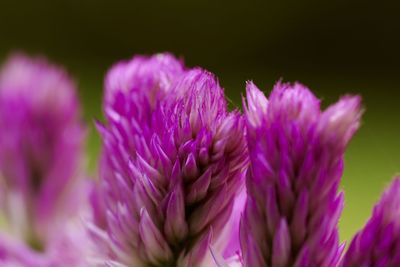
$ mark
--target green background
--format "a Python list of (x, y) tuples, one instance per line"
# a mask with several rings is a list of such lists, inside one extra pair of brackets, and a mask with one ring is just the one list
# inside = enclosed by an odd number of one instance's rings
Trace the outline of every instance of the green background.
[(101, 100), (103, 76), (109, 66), (118, 60), (128, 58), (135, 54), (169, 51), (183, 58), (188, 66), (199, 65), (217, 74), (232, 106), (240, 106), (246, 80), (251, 79), (267, 93), (277, 80), (299, 81), (308, 86), (323, 100), (324, 106), (334, 102), (340, 96), (347, 93), (361, 93), (366, 111), (361, 129), (352, 142), (346, 154), (346, 166), (342, 184), (347, 199), (340, 226), (342, 240), (347, 240), (365, 223), (375, 202), (383, 189), (400, 168), (400, 138), (399, 99), (400, 26), (397, 6), (392, 2), (342, 1), (258, 1), (121, 1), (76, 0), (56, 1), (8, 1), (0, 3), (0, 58), (4, 59), (11, 51), (25, 51), (29, 53), (46, 55), (52, 60), (65, 66), (77, 81), (83, 103), (84, 115), (90, 130), (88, 142), (88, 163), (91, 175), (96, 176), (96, 160), (100, 147), (100, 140), (93, 126), (93, 118), (101, 118)]

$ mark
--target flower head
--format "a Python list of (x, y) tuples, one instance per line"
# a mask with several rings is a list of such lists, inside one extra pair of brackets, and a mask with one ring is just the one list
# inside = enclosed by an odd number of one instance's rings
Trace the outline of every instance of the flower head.
[[(138, 80), (132, 85), (135, 89), (119, 95), (120, 99), (118, 103), (129, 103), (124, 106), (132, 110), (142, 110), (143, 106), (148, 112), (145, 119), (136, 112), (114, 112), (114, 116), (108, 116), (108, 125), (99, 126), (103, 137), (105, 159), (102, 165), (102, 177), (107, 193), (107, 223), (106, 230), (112, 246), (112, 260), (130, 266), (207, 266), (207, 259), (210, 245), (217, 245), (230, 216), (236, 194), (241, 187), (243, 174), (246, 167), (246, 150), (243, 132), (245, 123), (237, 112), (228, 113), (222, 89), (212, 74), (199, 69), (187, 70), (168, 76), (162, 73), (172, 68), (152, 64), (153, 60), (164, 56), (157, 55), (143, 61), (134, 59), (130, 64), (137, 66), (137, 70), (149, 68), (150, 72), (139, 72), (129, 73)], [(171, 82), (156, 82), (157, 86), (144, 87), (144, 81), (167, 76)], [(120, 110), (119, 104), (114, 102), (106, 105), (105, 109)], [(149, 96), (148, 91), (155, 88), (161, 93), (155, 98)], [(113, 69), (107, 78), (113, 79)], [(145, 103), (136, 101), (138, 95)]]
[(244, 265), (250, 267), (335, 266), (343, 249), (339, 244), (337, 224), (343, 205), (343, 195), (338, 193), (338, 187), (343, 168), (343, 154), (348, 143), (358, 126), (361, 113), (360, 108), (360, 99), (356, 97), (345, 97), (325, 111), (321, 113), (318, 99), (306, 88), (300, 84), (277, 84), (272, 92), (268, 101), (252, 82), (247, 85), (247, 106), (245, 107), (247, 120), (247, 138), (250, 161), (250, 167), (246, 181), (248, 196), (241, 224), (241, 243)]
[(359, 231), (353, 239), (348, 250), (345, 255), (341, 265), (343, 267), (368, 266), (400, 266), (400, 178), (397, 177), (383, 195), (380, 200), (374, 208), (372, 216), (362, 230)]
[[(10, 58), (0, 71), (0, 171), (2, 210), (6, 218), (8, 230), (31, 250), (38, 252), (46, 251), (60, 235), (60, 227), (64, 227), (65, 223), (76, 211), (76, 206), (80, 205), (81, 175), (82, 146), (84, 137), (84, 129), (80, 121), (80, 113), (75, 88), (72, 82), (65, 72), (59, 68), (51, 65), (43, 59), (31, 59), (21, 55), (17, 55)], [(8, 245), (0, 241), (1, 246)]]

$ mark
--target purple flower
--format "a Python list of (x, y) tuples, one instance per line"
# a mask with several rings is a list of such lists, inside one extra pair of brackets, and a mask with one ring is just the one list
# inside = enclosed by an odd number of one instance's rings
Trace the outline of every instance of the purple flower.
[(227, 111), (226, 102), (221, 88), (213, 75), (200, 69), (186, 70), (181, 63), (168, 54), (160, 54), (148, 58), (136, 57), (130, 62), (120, 64), (111, 70), (106, 79), (105, 110), (108, 124), (99, 127), (103, 137), (104, 149), (101, 174), (106, 194), (107, 237), (111, 242), (111, 253), (107, 264), (117, 266), (121, 264), (129, 266), (208, 266), (210, 245), (216, 246), (221, 251), (223, 247), (223, 233), (230, 217), (236, 195), (242, 186), (243, 176), (247, 163), (246, 147), (243, 133), (245, 124), (239, 113)]
[(247, 107), (245, 107), (247, 119), (247, 138), (250, 161), (250, 166), (246, 182), (248, 195), (245, 209), (241, 223), (240, 235), (244, 266), (253, 267), (266, 267), (335, 266), (341, 254), (343, 247), (339, 243), (337, 224), (343, 205), (343, 195), (337, 192), (343, 168), (343, 154), (348, 143), (358, 127), (361, 114), (359, 97), (346, 96), (323, 112), (320, 111), (319, 100), (306, 88), (299, 84), (290, 85), (278, 83), (273, 90), (268, 101), (252, 82), (247, 84)]
[[(67, 230), (71, 227), (69, 218), (73, 217), (81, 203), (81, 194), (84, 190), (81, 179), (82, 146), (84, 138), (84, 129), (80, 121), (80, 112), (74, 84), (63, 70), (48, 63), (43, 59), (30, 59), (21, 55), (17, 55), (10, 58), (0, 71), (0, 157), (1, 209), (6, 221), (6, 231), (0, 240), (0, 248), (10, 261), (22, 261), (23, 256), (29, 257), (27, 253), (10, 249), (26, 246), (25, 250), (35, 254), (35, 258), (40, 258), (42, 254), (57, 254), (55, 247), (65, 247), (65, 242), (70, 236)], [(38, 262), (31, 264), (24, 262), (22, 266), (38, 266)], [(64, 255), (70, 255), (71, 251), (64, 250)], [(5, 240), (15, 238), (12, 243)], [(72, 263), (66, 259), (66, 264)]]
[(356, 234), (352, 241), (348, 250), (345, 255), (341, 265), (343, 267), (376, 266), (400, 266), (400, 177), (397, 177), (383, 195), (381, 199), (374, 209), (372, 216), (362, 230)]

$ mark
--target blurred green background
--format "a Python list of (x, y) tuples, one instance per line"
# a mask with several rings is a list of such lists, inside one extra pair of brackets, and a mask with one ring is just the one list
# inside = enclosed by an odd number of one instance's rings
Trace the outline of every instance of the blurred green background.
[(135, 54), (170, 51), (183, 58), (188, 66), (199, 65), (217, 74), (233, 107), (241, 104), (240, 97), (244, 90), (246, 80), (251, 79), (264, 91), (269, 92), (275, 82), (281, 78), (285, 81), (299, 81), (311, 88), (326, 106), (345, 93), (357, 93), (363, 96), (366, 111), (361, 129), (351, 144), (346, 155), (346, 167), (342, 185), (346, 195), (346, 204), (340, 225), (342, 239), (347, 240), (363, 225), (370, 213), (372, 206), (387, 183), (400, 169), (400, 121), (399, 117), (400, 31), (398, 8), (395, 4), (385, 1), (294, 1), (130, 1), (69, 0), (61, 1), (8, 1), (0, 3), (0, 60), (13, 51), (25, 51), (31, 54), (42, 54), (65, 66), (77, 81), (83, 103), (85, 118), (91, 129), (88, 142), (89, 166), (92, 177), (96, 175), (96, 160), (100, 147), (100, 140), (93, 126), (93, 118), (101, 118), (101, 100), (103, 76), (109, 66), (118, 60), (128, 58)]

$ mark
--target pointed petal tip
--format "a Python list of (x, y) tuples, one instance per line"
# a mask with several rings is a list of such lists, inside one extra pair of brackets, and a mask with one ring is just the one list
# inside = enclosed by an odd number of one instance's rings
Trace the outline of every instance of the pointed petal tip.
[(259, 126), (264, 117), (267, 113), (268, 101), (266, 97), (262, 91), (258, 89), (256, 85), (251, 81), (247, 81), (246, 86), (246, 98), (243, 102), (243, 105), (248, 122), (250, 126), (255, 127)]
[(348, 95), (343, 97), (336, 103), (331, 106), (323, 113), (321, 121), (319, 126), (319, 130), (325, 140), (330, 142), (339, 144), (343, 147), (346, 146), (352, 137), (358, 129), (360, 125), (363, 112), (360, 96), (350, 96)]

